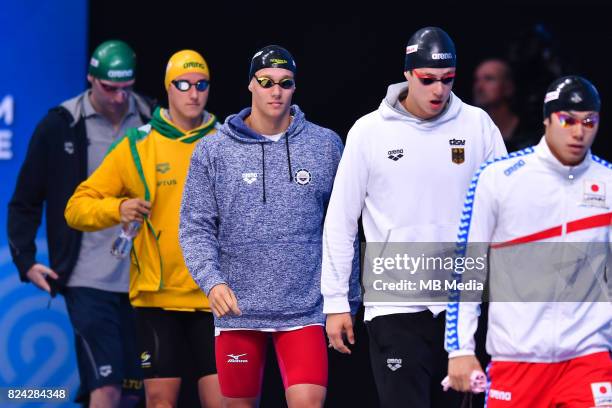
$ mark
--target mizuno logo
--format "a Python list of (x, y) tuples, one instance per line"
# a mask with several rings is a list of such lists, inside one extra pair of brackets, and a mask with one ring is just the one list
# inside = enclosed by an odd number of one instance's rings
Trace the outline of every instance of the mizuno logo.
[(398, 149), (394, 150), (388, 151), (388, 158), (394, 161), (398, 161), (400, 159), (404, 156), (403, 151), (403, 149)]
[(227, 361), (227, 363), (246, 363), (249, 361), (246, 359), (239, 359), (242, 357), (247, 355), (247, 353), (242, 353), (244, 354), (233, 355), (235, 354), (227, 354), (228, 357), (230, 357)]

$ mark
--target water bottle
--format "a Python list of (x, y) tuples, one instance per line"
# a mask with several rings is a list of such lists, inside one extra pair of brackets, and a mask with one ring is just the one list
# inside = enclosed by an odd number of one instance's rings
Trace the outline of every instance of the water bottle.
[(120, 234), (116, 239), (113, 244), (110, 253), (115, 257), (119, 259), (125, 258), (130, 252), (133, 238), (136, 236), (141, 226), (141, 223), (137, 221), (131, 221), (127, 226), (122, 228)]

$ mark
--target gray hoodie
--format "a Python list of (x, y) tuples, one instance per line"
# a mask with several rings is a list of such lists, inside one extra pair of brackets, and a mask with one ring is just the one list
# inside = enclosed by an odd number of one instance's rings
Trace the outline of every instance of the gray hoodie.
[[(242, 315), (217, 318), (214, 325), (220, 328), (275, 328), (299, 326), (324, 322), (320, 284), (323, 220), (343, 146), (337, 134), (307, 121), (295, 104), (291, 109), (293, 120), (283, 137), (276, 143), (254, 132), (243, 123), (250, 112), (249, 108), (229, 117), (218, 133), (199, 143), (194, 152), (184, 190), (179, 237), (188, 269), (202, 290), (208, 294), (216, 284), (227, 283), (236, 295)], [(354, 312), (360, 299), (358, 260), (354, 257), (350, 299)]]

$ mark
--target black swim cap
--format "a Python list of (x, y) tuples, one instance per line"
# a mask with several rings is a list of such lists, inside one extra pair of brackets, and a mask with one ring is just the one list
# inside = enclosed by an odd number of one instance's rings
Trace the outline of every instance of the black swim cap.
[(561, 111), (595, 111), (599, 112), (601, 107), (601, 101), (597, 90), (593, 84), (585, 78), (578, 76), (567, 76), (555, 80), (548, 88), (545, 97), (543, 110), (544, 118), (548, 118), (551, 113)]
[(296, 64), (291, 54), (285, 49), (277, 45), (270, 45), (258, 50), (252, 58), (249, 73), (249, 82), (258, 70), (266, 68), (283, 68), (292, 71), (295, 76), (296, 72)]
[(406, 49), (405, 66), (404, 71), (408, 71), (417, 68), (447, 68), (456, 66), (456, 55), (455, 46), (449, 35), (444, 31), (437, 27), (426, 27), (417, 31), (409, 40)]

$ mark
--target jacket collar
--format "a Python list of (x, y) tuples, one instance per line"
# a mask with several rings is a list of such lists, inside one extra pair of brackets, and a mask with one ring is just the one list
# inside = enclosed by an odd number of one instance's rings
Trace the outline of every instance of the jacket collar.
[(590, 166), (592, 161), (590, 149), (588, 150), (584, 159), (581, 163), (575, 166), (567, 166), (562, 164), (552, 153), (544, 137), (543, 136), (539, 143), (535, 148), (537, 157), (541, 160), (545, 167), (560, 175), (564, 178), (571, 180), (584, 174)]

